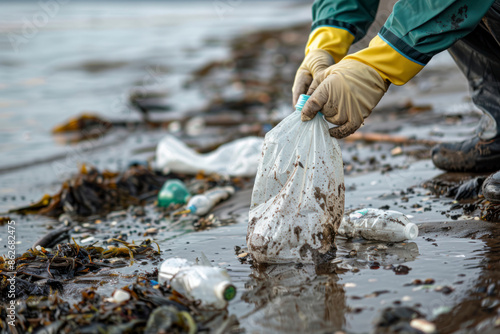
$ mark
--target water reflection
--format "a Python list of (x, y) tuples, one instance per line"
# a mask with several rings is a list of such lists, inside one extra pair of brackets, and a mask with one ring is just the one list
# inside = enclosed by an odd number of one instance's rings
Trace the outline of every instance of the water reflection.
[(377, 263), (381, 266), (389, 266), (413, 261), (419, 256), (419, 249), (415, 242), (388, 244), (384, 244), (362, 241), (351, 241), (344, 239), (337, 241), (338, 250), (336, 259), (330, 263), (320, 267), (312, 265), (287, 264), (258, 265), (253, 267), (250, 279), (245, 285), (246, 291), (242, 296), (242, 300), (256, 306), (253, 310), (239, 319), (248, 322), (249, 327), (259, 332), (300, 333), (317, 333), (332, 332), (344, 329), (346, 325), (346, 313), (350, 312), (343, 284), (339, 284), (339, 276), (347, 270), (356, 270), (368, 268)]
[(251, 313), (244, 316), (257, 331), (270, 332), (305, 333), (323, 332), (327, 330), (338, 330), (344, 327), (345, 323), (346, 298), (343, 286), (337, 283), (338, 278), (333, 265), (320, 268), (310, 265), (295, 265), (278, 264), (274, 265), (264, 265), (254, 268), (250, 279), (245, 286), (247, 290), (242, 297), (245, 302), (254, 304), (255, 308)]
[(413, 261), (419, 256), (419, 248), (415, 242), (391, 243), (382, 243), (362, 241), (352, 241), (345, 239), (337, 238), (336, 242), (338, 247), (337, 258), (338, 267), (349, 270), (354, 268), (361, 269), (369, 268), (374, 266), (387, 266), (405, 263)]

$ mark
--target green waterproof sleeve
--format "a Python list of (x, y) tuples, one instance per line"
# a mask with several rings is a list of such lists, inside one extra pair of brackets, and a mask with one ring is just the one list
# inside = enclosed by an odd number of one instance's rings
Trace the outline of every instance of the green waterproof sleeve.
[(468, 34), (474, 29), (491, 6), (495, 0), (400, 0), (395, 4), (393, 11), (380, 31), (378, 36), (385, 42), (408, 59), (421, 65), (425, 65), (434, 55), (448, 48), (454, 43)]
[(375, 18), (380, 0), (316, 0), (313, 5), (312, 11), (313, 17), (312, 32), (319, 27), (329, 27), (340, 28), (349, 31), (354, 37), (354, 43), (364, 37), (369, 27)]

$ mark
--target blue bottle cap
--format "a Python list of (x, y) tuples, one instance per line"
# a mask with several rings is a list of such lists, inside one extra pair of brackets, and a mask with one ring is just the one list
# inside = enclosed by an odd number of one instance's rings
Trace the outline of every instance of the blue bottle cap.
[[(295, 105), (295, 109), (299, 111), (302, 111), (302, 109), (304, 106), (306, 102), (310, 97), (310, 95), (302, 94), (299, 97), (297, 104)], [(318, 115), (322, 116), (324, 115), (320, 112), (318, 112)]]
[(299, 98), (296, 105), (295, 104), (295, 109), (299, 111), (302, 111), (302, 109), (306, 102), (310, 97), (310, 95), (301, 94), (299, 97)]

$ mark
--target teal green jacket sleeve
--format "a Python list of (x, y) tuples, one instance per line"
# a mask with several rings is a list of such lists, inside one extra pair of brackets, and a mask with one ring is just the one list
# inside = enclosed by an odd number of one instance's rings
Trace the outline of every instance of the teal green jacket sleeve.
[(379, 37), (401, 54), (420, 65), (425, 65), (436, 54), (450, 47), (454, 43), (474, 30), (495, 0), (401, 0), (396, 3), (390, 16), (379, 33)]
[(354, 43), (364, 37), (369, 27), (375, 18), (380, 0), (316, 0), (313, 5), (312, 12), (313, 20), (312, 31), (321, 26), (328, 26), (336, 28), (340, 28), (349, 31), (354, 37)]

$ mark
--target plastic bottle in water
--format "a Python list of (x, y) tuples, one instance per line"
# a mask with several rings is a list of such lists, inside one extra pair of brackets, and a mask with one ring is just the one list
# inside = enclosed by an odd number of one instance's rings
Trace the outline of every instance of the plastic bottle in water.
[(200, 307), (222, 309), (226, 307), (228, 302), (234, 298), (236, 294), (236, 289), (231, 280), (226, 270), (221, 268), (205, 265), (198, 265), (192, 262), (182, 258), (170, 258), (163, 262), (160, 268), (158, 280), (160, 284), (169, 283), (173, 289), (190, 299), (200, 301)]
[(391, 210), (387, 211), (373, 208), (367, 208), (352, 212), (351, 214), (344, 216), (338, 230), (339, 235), (350, 238), (359, 237), (370, 240), (397, 242), (414, 239), (418, 236), (418, 228), (416, 224), (412, 223), (403, 213)]
[(202, 216), (208, 213), (215, 205), (224, 200), (230, 197), (235, 191), (233, 187), (228, 186), (226, 187), (221, 187), (215, 188), (203, 194), (193, 196), (189, 201), (187, 205), (187, 209), (190, 212), (199, 216)]
[(177, 179), (171, 179), (166, 182), (162, 187), (158, 195), (158, 206), (163, 207), (168, 207), (172, 204), (185, 204), (190, 196), (190, 194), (183, 182)]

